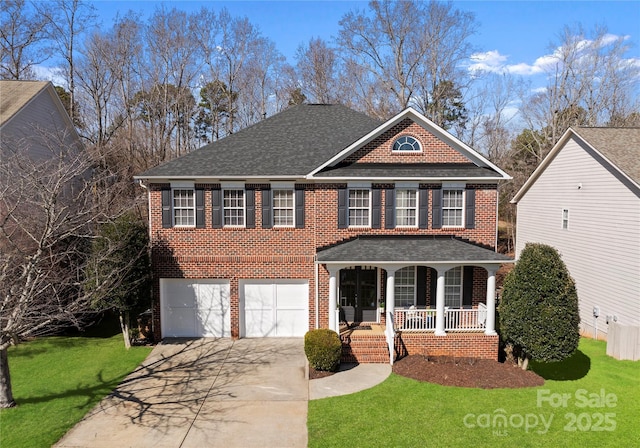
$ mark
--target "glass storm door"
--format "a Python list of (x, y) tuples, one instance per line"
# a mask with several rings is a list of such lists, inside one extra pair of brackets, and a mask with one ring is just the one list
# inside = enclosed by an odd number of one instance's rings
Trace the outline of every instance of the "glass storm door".
[(377, 308), (377, 268), (361, 267), (354, 268), (344, 269), (340, 270), (340, 293), (341, 319), (349, 323), (366, 321), (367, 322), (376, 322), (377, 318), (376, 312)]

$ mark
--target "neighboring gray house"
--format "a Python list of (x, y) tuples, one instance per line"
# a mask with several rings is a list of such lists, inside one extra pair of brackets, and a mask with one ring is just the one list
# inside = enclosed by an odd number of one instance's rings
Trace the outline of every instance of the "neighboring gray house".
[(581, 327), (585, 335), (598, 337), (607, 338), (608, 323), (613, 321), (630, 326), (640, 326), (640, 128), (597, 128), (575, 127), (566, 132), (512, 200), (517, 206), (516, 256), (518, 257), (527, 242), (545, 243), (558, 249), (576, 283), (580, 306)]
[(68, 148), (74, 146), (80, 149), (80, 139), (71, 120), (50, 81), (23, 81), (1, 80), (0, 85), (0, 141), (3, 153), (10, 151), (27, 151), (30, 156), (36, 160), (49, 158), (58, 152), (60, 148)]

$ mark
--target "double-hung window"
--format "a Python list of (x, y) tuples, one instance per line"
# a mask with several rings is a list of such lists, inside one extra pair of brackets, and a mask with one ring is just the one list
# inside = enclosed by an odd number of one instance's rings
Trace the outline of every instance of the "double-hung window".
[(395, 290), (394, 294), (395, 298), (395, 307), (409, 307), (415, 305), (416, 291), (416, 268), (413, 266), (408, 267), (396, 271), (395, 278)]
[(462, 267), (456, 267), (449, 270), (445, 273), (445, 307), (460, 308), (462, 304), (463, 286), (462, 288), (463, 274)]
[(417, 189), (398, 189), (396, 192), (396, 227), (418, 227), (417, 217), (418, 202), (417, 199)]
[(358, 227), (366, 227), (370, 226), (371, 206), (370, 189), (350, 189), (348, 199), (348, 222), (349, 226)]
[(564, 230), (568, 230), (569, 220), (569, 209), (566, 209), (566, 208), (562, 210), (562, 229)]
[(237, 227), (241, 227), (245, 226), (245, 201), (244, 190), (238, 189), (225, 189), (223, 195), (224, 226)]
[(176, 188), (172, 190), (173, 212), (173, 225), (180, 227), (195, 227), (196, 223), (195, 210), (195, 198), (194, 189)]
[(463, 227), (464, 223), (463, 219), (464, 213), (464, 189), (444, 189), (442, 192), (442, 225), (445, 227)]
[(294, 190), (290, 189), (273, 189), (273, 225), (276, 227), (292, 227), (295, 225)]

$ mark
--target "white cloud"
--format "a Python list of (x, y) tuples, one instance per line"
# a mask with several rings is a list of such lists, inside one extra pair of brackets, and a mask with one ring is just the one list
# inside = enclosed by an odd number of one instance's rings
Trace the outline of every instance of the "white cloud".
[(67, 84), (64, 78), (61, 73), (61, 69), (57, 67), (49, 67), (41, 65), (34, 65), (32, 68), (37, 80), (51, 81), (54, 85), (61, 86), (67, 89)]
[(486, 72), (503, 73), (504, 71), (504, 64), (508, 57), (505, 55), (500, 54), (498, 50), (492, 50), (481, 53), (475, 53), (470, 56), (471, 62), (468, 68), (471, 73), (482, 71)]

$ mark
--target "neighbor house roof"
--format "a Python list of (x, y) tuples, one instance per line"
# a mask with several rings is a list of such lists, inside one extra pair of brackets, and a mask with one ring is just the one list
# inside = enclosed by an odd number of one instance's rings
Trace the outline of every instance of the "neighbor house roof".
[(572, 127), (567, 130), (520, 189), (510, 202), (517, 203), (535, 182), (571, 137), (576, 138), (586, 146), (588, 152), (602, 163), (608, 164), (625, 178), (640, 188), (640, 128), (614, 128), (592, 127)]
[(325, 249), (317, 250), (317, 263), (330, 263), (394, 263), (398, 264), (407, 263), (418, 264), (441, 263), (498, 263), (514, 261), (509, 257), (498, 253), (492, 250), (452, 237), (424, 236), (398, 235), (390, 236), (362, 235), (356, 238)]
[(14, 116), (42, 91), (46, 88), (49, 83), (48, 81), (24, 81), (0, 80), (0, 126), (2, 126)]
[(379, 121), (341, 105), (326, 105), (304, 104), (290, 108), (227, 137), (198, 149), (184, 156), (151, 169), (136, 178), (170, 177), (175, 178), (185, 177), (280, 176), (300, 177), (305, 175), (358, 139), (380, 125)]

